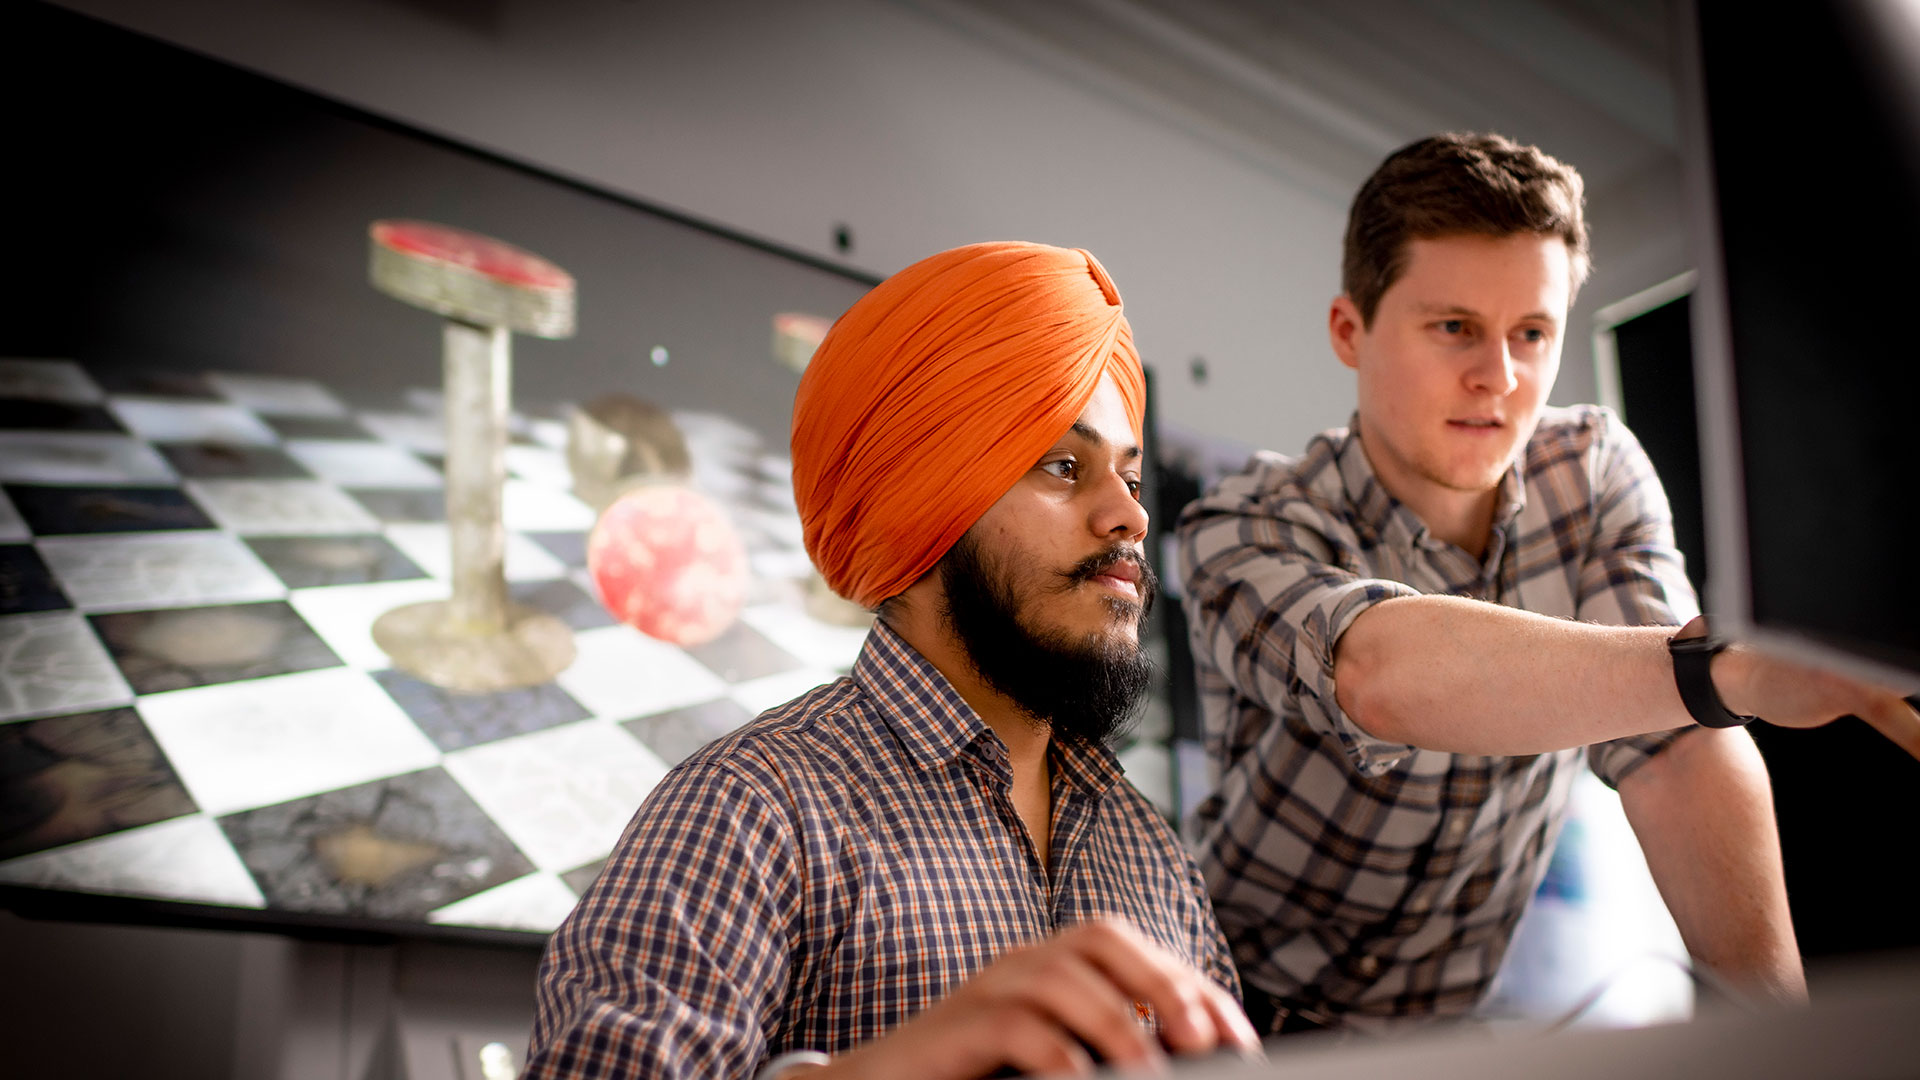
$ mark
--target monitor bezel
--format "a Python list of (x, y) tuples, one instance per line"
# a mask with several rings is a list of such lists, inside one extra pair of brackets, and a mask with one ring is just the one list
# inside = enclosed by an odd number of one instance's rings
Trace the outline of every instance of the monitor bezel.
[(1705, 600), (1716, 634), (1751, 645), (1768, 655), (1891, 687), (1904, 694), (1920, 693), (1920, 673), (1855, 653), (1788, 627), (1763, 624), (1754, 616), (1748, 523), (1734, 359), (1730, 342), (1731, 312), (1727, 298), (1716, 171), (1707, 105), (1697, 0), (1689, 0), (1674, 7), (1675, 78), (1689, 249), (1696, 267), (1693, 300), (1692, 337), (1708, 559), (1714, 569)]

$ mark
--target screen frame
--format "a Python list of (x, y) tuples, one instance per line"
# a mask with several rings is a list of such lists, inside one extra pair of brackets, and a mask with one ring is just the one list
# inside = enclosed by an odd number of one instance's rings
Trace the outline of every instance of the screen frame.
[(1793, 628), (1760, 623), (1755, 617), (1747, 500), (1734, 360), (1731, 347), (1731, 310), (1728, 298), (1716, 166), (1713, 156), (1697, 0), (1688, 0), (1674, 7), (1675, 72), (1688, 242), (1696, 268), (1692, 333), (1708, 558), (1715, 570), (1704, 597), (1717, 634), (1742, 641), (1780, 659), (1817, 666), (1854, 678), (1883, 684), (1906, 694), (1920, 693), (1920, 673), (1833, 645)]

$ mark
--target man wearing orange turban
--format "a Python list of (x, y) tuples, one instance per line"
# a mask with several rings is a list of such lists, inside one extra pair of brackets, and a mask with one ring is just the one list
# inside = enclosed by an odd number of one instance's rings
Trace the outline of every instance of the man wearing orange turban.
[(1050, 1072), (1149, 1062), (1162, 1052), (1256, 1045), (1236, 1002), (1238, 982), (1197, 871), (1165, 819), (1125, 780), (1107, 743), (1144, 692), (1148, 668), (1138, 637), (1155, 585), (1140, 548), (1148, 520), (1138, 501), (1145, 383), (1117, 289), (1088, 252), (1001, 242), (959, 248), (916, 263), (878, 286), (842, 316), (817, 350), (795, 398), (794, 481), (809, 553), (835, 591), (880, 613), (851, 675), (773, 710), (687, 759), (649, 796), (598, 879), (548, 945), (528, 1076), (776, 1076), (810, 1066), (809, 1077), (906, 1075), (925, 1080), (987, 1076), (1000, 1066)]

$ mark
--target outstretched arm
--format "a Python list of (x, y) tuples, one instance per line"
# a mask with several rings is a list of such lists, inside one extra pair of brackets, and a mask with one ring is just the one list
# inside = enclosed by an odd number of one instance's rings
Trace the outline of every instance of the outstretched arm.
[[(1576, 620), (1559, 620), (1460, 598), (1425, 596), (1387, 598), (1357, 616), (1337, 643), (1333, 662), (1337, 699), (1352, 720), (1374, 736), (1426, 748), (1478, 754), (1517, 755), (1558, 750), (1693, 725), (1678, 692), (1666, 642), (1697, 609), (1673, 540), (1669, 506), (1651, 464), (1630, 432), (1608, 413), (1598, 413), (1591, 425), (1592, 538), (1578, 567)], [(1735, 647), (1713, 659), (1712, 678), (1722, 701), (1732, 710), (1788, 726), (1813, 726), (1852, 712), (1862, 716), (1898, 742), (1914, 721), (1912, 710), (1889, 692)]]
[[(1418, 596), (1387, 599), (1355, 618), (1335, 650), (1334, 677), (1339, 704), (1352, 720), (1377, 738), (1456, 753), (1524, 756), (1693, 724), (1678, 692), (1666, 643), (1677, 632), (1672, 628), (1603, 626), (1557, 619), (1460, 597)], [(1734, 646), (1712, 660), (1712, 678), (1727, 708), (1783, 726), (1814, 727), (1850, 713), (1867, 717), (1891, 737), (1920, 721), (1895, 692)]]
[(1358, 725), (1377, 738), (1437, 750), (1468, 754), (1521, 755), (1562, 750), (1692, 723), (1676, 688), (1665, 644), (1674, 628), (1606, 626), (1578, 623), (1459, 597), (1416, 596), (1387, 599), (1362, 612), (1342, 635), (1335, 650), (1334, 679), (1340, 708)]

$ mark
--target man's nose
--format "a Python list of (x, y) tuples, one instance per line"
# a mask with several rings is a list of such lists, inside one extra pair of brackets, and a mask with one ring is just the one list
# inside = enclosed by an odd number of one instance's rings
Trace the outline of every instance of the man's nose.
[(1513, 392), (1517, 387), (1516, 363), (1506, 339), (1502, 338), (1488, 343), (1484, 349), (1478, 351), (1466, 374), (1466, 380), (1470, 388), (1479, 391), (1490, 392), (1497, 396), (1504, 396)]
[(1101, 481), (1096, 502), (1091, 512), (1090, 527), (1096, 535), (1107, 539), (1120, 538), (1137, 540), (1145, 535), (1149, 524), (1149, 513), (1129, 489), (1129, 482), (1117, 473), (1109, 473)]

